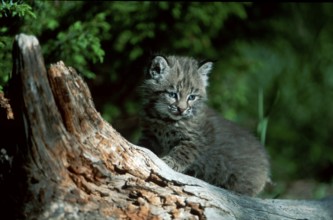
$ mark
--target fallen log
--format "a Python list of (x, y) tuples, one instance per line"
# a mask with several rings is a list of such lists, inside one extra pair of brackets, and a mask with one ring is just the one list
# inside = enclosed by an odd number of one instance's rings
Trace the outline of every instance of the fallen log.
[(333, 198), (318, 200), (285, 200), (256, 198), (239, 195), (211, 185), (200, 180), (174, 171), (149, 150), (135, 145), (127, 141), (109, 124), (101, 116), (95, 108), (89, 89), (83, 80), (72, 67), (68, 67), (61, 61), (52, 65), (46, 70), (40, 46), (36, 37), (20, 34), (15, 37), (13, 49), (13, 74), (7, 90), (0, 103), (9, 103), (11, 107), (1, 105), (0, 124), (0, 131), (3, 135), (3, 140), (0, 144), (2, 156), (0, 181), (2, 214), (12, 219), (316, 219), (333, 219)]

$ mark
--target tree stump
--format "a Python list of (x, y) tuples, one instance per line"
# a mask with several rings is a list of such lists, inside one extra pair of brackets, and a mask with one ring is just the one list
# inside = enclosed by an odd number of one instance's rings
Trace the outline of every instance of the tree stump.
[(3, 137), (0, 145), (2, 154), (0, 179), (1, 189), (1, 203), (2, 215), (7, 215), (9, 219), (248, 219), (333, 219), (333, 198), (320, 200), (304, 201), (253, 198), (236, 194), (213, 186), (198, 179), (175, 172), (150, 151), (127, 141), (110, 125), (106, 122), (96, 110), (89, 90), (86, 84), (73, 68), (67, 67), (61, 61), (52, 65), (46, 70), (38, 41), (35, 37), (22, 34), (15, 36), (13, 50), (13, 75), (5, 94), (0, 97), (1, 110), (0, 119), (0, 130)]

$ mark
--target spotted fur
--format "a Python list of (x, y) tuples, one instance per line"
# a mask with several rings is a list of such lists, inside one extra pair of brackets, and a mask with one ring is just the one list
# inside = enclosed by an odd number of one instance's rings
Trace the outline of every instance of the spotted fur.
[(150, 149), (165, 161), (174, 170), (200, 178), (212, 184), (240, 193), (250, 195), (257, 195), (269, 180), (269, 160), (266, 151), (252, 135), (232, 122), (224, 119), (206, 105), (207, 96), (206, 91), (208, 84), (208, 77), (213, 66), (212, 62), (200, 63), (194, 59), (189, 57), (167, 56), (169, 57), (157, 56), (152, 59), (147, 71), (145, 79), (141, 87), (143, 99), (142, 134), (139, 144)]

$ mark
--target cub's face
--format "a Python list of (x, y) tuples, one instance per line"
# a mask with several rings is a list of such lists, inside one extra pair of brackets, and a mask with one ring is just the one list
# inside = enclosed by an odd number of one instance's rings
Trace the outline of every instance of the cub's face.
[(148, 73), (148, 77), (145, 81), (142, 87), (144, 94), (145, 102), (150, 104), (150, 108), (157, 112), (162, 116), (175, 120), (186, 119), (195, 116), (201, 108), (206, 98), (206, 91), (208, 75), (212, 67), (212, 62), (206, 62), (199, 66), (198, 62), (192, 58), (171, 56), (166, 58), (161, 56), (156, 56), (152, 61)]

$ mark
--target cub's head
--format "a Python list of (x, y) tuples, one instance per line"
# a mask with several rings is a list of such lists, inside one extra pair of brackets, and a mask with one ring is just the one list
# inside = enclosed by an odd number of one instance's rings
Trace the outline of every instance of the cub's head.
[(170, 56), (166, 57), (162, 56), (155, 56), (148, 67), (142, 88), (145, 110), (153, 114), (153, 115), (174, 120), (186, 119), (195, 116), (200, 111), (203, 104), (206, 99), (206, 88), (208, 84), (208, 75), (213, 66), (213, 62), (204, 62), (200, 63), (193, 58), (185, 57)]

